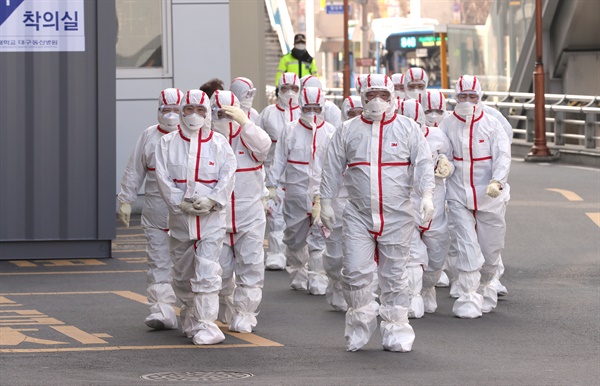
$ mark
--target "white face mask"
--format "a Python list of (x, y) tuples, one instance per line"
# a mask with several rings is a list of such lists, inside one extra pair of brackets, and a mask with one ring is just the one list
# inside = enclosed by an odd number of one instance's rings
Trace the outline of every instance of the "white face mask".
[(396, 98), (404, 99), (405, 97), (405, 93), (404, 91), (396, 90), (395, 89), (394, 94)]
[(313, 111), (312, 111), (308, 113), (300, 113), (300, 118), (305, 124), (310, 125), (314, 124), (318, 126), (323, 122), (323, 116)]
[(433, 112), (425, 114), (425, 117), (427, 126), (437, 126), (441, 122), (443, 118), (443, 114), (439, 114), (435, 112)]
[(410, 91), (406, 91), (406, 96), (407, 96), (412, 99), (414, 99), (420, 102), (425, 96), (426, 91), (424, 90), (414, 90)]
[(299, 50), (304, 51), (302, 50), (306, 50), (306, 44), (300, 43), (299, 43), (294, 46), (294, 47)]
[(457, 114), (464, 117), (464, 116), (473, 115), (474, 113), (474, 108), (477, 104), (470, 102), (467, 101), (463, 102), (458, 102), (454, 110)]
[(205, 117), (202, 116), (195, 113), (192, 114), (187, 116), (182, 117), (182, 120), (185, 125), (189, 130), (193, 131), (197, 131), (201, 129), (205, 122)]
[(240, 108), (246, 112), (247, 112), (252, 108), (253, 100), (251, 97), (240, 102)]
[(367, 102), (363, 107), (363, 116), (368, 119), (373, 120), (380, 120), (385, 112), (390, 108), (390, 102), (385, 101), (379, 97), (377, 97)]
[(230, 126), (231, 121), (227, 119), (222, 119), (218, 120), (214, 120), (212, 126), (212, 130), (221, 134), (228, 138), (230, 136), (231, 130), (231, 124)]
[(160, 128), (170, 132), (176, 130), (180, 122), (179, 114), (175, 112), (170, 112), (165, 115), (163, 115), (159, 110), (157, 118), (160, 126)]
[(292, 100), (292, 105), (297, 105), (298, 101), (299, 93), (291, 91), (290, 91), (283, 93), (279, 93), (279, 100), (282, 104), (283, 106), (281, 107), (285, 107), (289, 105), (290, 99)]

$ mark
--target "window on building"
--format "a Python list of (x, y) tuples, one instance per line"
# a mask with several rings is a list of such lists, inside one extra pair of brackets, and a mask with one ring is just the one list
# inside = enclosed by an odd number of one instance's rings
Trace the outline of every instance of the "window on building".
[[(167, 2), (159, 0), (116, 0), (117, 31), (116, 52), (116, 66), (120, 75), (155, 76), (168, 74), (168, 59), (166, 30), (168, 32), (166, 13), (168, 9)], [(132, 69), (136, 69), (135, 73), (130, 73)]]

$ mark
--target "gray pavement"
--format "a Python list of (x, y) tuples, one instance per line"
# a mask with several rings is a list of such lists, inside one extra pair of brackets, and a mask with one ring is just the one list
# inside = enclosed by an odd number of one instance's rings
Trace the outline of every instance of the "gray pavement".
[[(137, 217), (129, 229), (119, 228), (112, 259), (89, 261), (0, 261), (0, 385), (133, 385), (171, 384), (176, 377), (189, 379), (178, 384), (313, 385), (386, 385), (390, 384), (441, 385), (593, 385), (600, 377), (600, 170), (557, 165), (532, 164), (514, 160), (511, 173), (512, 198), (507, 211), (508, 234), (503, 255), (506, 271), (502, 280), (510, 293), (501, 299), (496, 310), (476, 320), (460, 320), (451, 315), (452, 302), (447, 289), (438, 289), (439, 312), (411, 321), (417, 336), (412, 353), (394, 353), (381, 350), (379, 332), (360, 352), (350, 353), (344, 351), (343, 314), (330, 310), (324, 299), (290, 289), (287, 274), (282, 271), (267, 271), (258, 327), (253, 334), (227, 334), (224, 342), (215, 346), (195, 347), (177, 331), (151, 331), (142, 323), (148, 311), (144, 304), (145, 272), (143, 235)], [(201, 382), (199, 377), (211, 375), (222, 380)], [(150, 381), (140, 377), (158, 373)]]

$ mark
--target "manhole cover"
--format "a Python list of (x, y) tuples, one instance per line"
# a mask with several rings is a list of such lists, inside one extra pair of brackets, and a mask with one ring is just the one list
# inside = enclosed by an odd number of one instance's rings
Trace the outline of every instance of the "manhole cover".
[(198, 382), (205, 381), (213, 381), (234, 380), (252, 377), (254, 375), (250, 373), (231, 371), (198, 371), (196, 372), (166, 372), (143, 375), (141, 378), (146, 380), (157, 381), (194, 381)]

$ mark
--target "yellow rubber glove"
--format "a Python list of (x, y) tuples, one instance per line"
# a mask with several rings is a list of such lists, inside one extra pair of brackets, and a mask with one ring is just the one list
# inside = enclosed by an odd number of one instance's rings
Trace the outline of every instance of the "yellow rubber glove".
[(122, 223), (128, 228), (129, 226), (131, 211), (131, 205), (128, 203), (120, 203), (119, 210), (119, 218)]
[(499, 181), (492, 180), (486, 189), (486, 194), (491, 197), (494, 198), (500, 196), (502, 190), (502, 186)]
[(249, 120), (249, 119), (246, 113), (241, 109), (235, 106), (223, 106), (222, 108), (228, 116), (229, 116), (242, 126), (244, 126)]
[(312, 211), (311, 209), (312, 223), (314, 224), (318, 223), (320, 219), (321, 207), (321, 202), (320, 195), (315, 195), (313, 202)]

